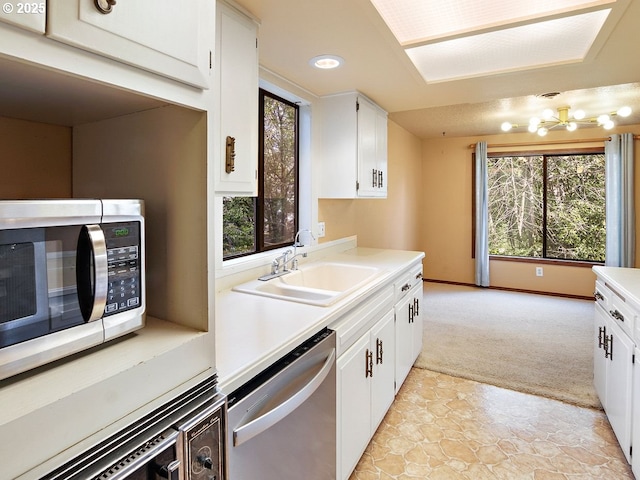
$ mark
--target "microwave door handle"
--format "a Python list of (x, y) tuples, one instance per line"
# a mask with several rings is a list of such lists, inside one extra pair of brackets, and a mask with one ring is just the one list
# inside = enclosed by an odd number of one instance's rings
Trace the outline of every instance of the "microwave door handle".
[(77, 286), (79, 304), (84, 320), (88, 322), (99, 320), (103, 316), (106, 304), (108, 277), (108, 267), (106, 243), (104, 233), (99, 225), (86, 225), (82, 227), (78, 240), (76, 264)]

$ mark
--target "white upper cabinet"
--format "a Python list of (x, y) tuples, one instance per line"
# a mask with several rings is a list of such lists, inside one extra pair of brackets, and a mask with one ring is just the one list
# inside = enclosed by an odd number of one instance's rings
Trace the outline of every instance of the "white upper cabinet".
[(211, 44), (205, 40), (210, 34), (209, 21), (215, 14), (213, 0), (174, 0), (170, 2), (160, 2), (153, 0), (119, 1), (99, 0), (47, 0), (47, 36), (58, 41), (126, 63), (199, 88), (209, 88), (211, 53), (206, 46)]
[(215, 191), (223, 194), (253, 196), (257, 195), (258, 145), (258, 97), (259, 81), (258, 70), (257, 23), (234, 8), (222, 2), (218, 2), (215, 66), (216, 85), (220, 117), (216, 123), (220, 127), (216, 134), (219, 144), (217, 148), (220, 160), (217, 165)]
[(41, 34), (45, 34), (46, 14), (46, 2), (43, 0), (36, 2), (2, 2), (2, 8), (0, 8), (0, 21), (15, 25)]
[(365, 96), (357, 92), (351, 92), (323, 97), (322, 101), (323, 109), (322, 116), (323, 132), (322, 163), (320, 189), (320, 198), (335, 198), (386, 197), (388, 180), (387, 171), (387, 113)]

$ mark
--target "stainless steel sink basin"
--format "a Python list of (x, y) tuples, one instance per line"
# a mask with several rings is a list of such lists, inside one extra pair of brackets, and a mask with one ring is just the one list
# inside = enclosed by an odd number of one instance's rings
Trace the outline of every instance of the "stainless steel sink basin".
[(307, 265), (283, 275), (267, 281), (256, 280), (239, 285), (233, 288), (234, 291), (320, 306), (328, 306), (361, 287), (382, 273), (380, 269), (373, 267), (336, 263), (327, 263), (321, 262)]

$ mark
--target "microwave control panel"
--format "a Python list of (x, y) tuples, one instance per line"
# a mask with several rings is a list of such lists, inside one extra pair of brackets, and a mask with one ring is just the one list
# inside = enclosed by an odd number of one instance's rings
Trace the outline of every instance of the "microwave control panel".
[(121, 222), (117, 223), (101, 224), (106, 243), (108, 266), (108, 278), (107, 297), (105, 311), (105, 316), (112, 315), (137, 308), (141, 305), (142, 295), (142, 275), (140, 222)]

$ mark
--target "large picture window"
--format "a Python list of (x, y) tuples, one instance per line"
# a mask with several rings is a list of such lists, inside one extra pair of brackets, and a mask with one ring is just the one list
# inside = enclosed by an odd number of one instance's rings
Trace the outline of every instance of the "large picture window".
[(489, 156), (488, 163), (489, 254), (510, 257), (524, 257), (597, 262), (603, 262), (605, 257), (605, 163), (603, 151), (574, 153), (529, 154)]
[(258, 197), (223, 197), (223, 259), (231, 258), (277, 248), (293, 243), (298, 221), (298, 106), (260, 88), (259, 95), (260, 140), (259, 147)]

